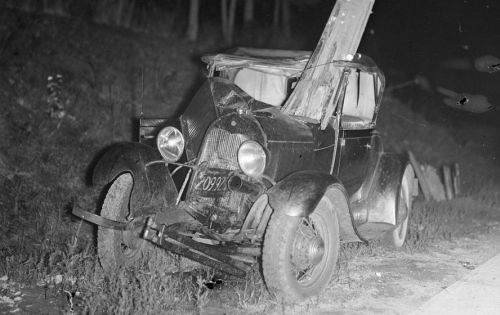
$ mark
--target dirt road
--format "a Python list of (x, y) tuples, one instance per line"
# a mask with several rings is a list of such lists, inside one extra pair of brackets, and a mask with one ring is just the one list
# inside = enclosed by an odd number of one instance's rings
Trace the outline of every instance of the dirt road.
[[(493, 222), (483, 228), (487, 232), (450, 241), (442, 241), (435, 244), (423, 252), (414, 253), (394, 250), (379, 252), (375, 255), (362, 255), (351, 259), (344, 264), (341, 264), (337, 280), (332, 282), (330, 286), (319, 298), (300, 305), (279, 307), (270, 313), (279, 314), (409, 314), (429, 299), (468, 274), (478, 266), (500, 252), (500, 222)], [(264, 306), (239, 310), (240, 313), (260, 313), (264, 311)], [(207, 314), (221, 313), (222, 309), (215, 306), (207, 310)], [(226, 309), (227, 313), (234, 311)]]
[(319, 298), (317, 302), (290, 309), (291, 313), (330, 314), (407, 314), (414, 310), (426, 301), (461, 278), (496, 254), (500, 252), (500, 225), (497, 221), (487, 227), (488, 233), (466, 237), (451, 241), (444, 241), (434, 244), (426, 252), (417, 253), (390, 251), (374, 257), (364, 256), (354, 258), (341, 268), (338, 281), (333, 282), (331, 287)]

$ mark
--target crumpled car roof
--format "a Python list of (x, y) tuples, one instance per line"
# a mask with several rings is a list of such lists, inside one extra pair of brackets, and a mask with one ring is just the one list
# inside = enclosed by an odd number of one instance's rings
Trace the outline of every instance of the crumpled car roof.
[[(299, 77), (306, 66), (311, 56), (311, 51), (291, 50), (263, 49), (254, 48), (239, 47), (225, 53), (216, 54), (202, 56), (201, 60), (211, 66), (215, 66), (215, 70), (222, 71), (239, 68), (249, 68), (268, 73), (290, 77)], [(335, 61), (340, 67), (354, 67), (359, 68), (367, 72), (381, 72), (370, 57), (358, 53), (353, 56), (352, 61)]]
[(210, 65), (214, 65), (216, 70), (221, 71), (245, 67), (272, 74), (288, 76), (300, 76), (310, 58), (311, 52), (307, 51), (263, 49), (239, 47), (226, 53), (211, 55), (206, 55), (202, 57), (202, 61)]

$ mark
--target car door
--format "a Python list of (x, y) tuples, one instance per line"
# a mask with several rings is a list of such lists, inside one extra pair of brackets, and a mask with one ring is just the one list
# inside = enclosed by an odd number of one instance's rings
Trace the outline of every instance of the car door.
[(340, 161), (337, 175), (344, 185), (349, 195), (352, 195), (355, 191), (359, 189), (364, 180), (367, 175), (369, 157), (372, 139), (372, 135), (371, 130), (341, 130), (342, 135), (341, 136), (339, 149), (340, 151)]
[(339, 138), (337, 175), (344, 185), (350, 196), (359, 189), (368, 175), (368, 168), (372, 146), (372, 144), (377, 142), (378, 136), (374, 130), (374, 122), (377, 105), (378, 86), (377, 81), (377, 76), (372, 73), (362, 71), (358, 69), (351, 69), (345, 91), (340, 116), (340, 136)]

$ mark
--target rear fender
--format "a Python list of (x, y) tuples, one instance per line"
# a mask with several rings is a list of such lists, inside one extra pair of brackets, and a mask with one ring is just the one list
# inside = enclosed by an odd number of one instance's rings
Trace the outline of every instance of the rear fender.
[(175, 203), (178, 193), (168, 169), (165, 164), (159, 163), (152, 164), (148, 166), (149, 162), (161, 160), (162, 158), (155, 148), (139, 143), (120, 143), (111, 146), (107, 149), (98, 161), (93, 172), (93, 185), (104, 186), (110, 183), (119, 175), (127, 172), (131, 173), (134, 181), (130, 201), (130, 205), (134, 212), (146, 206), (164, 209)]
[(336, 177), (317, 171), (302, 171), (291, 174), (268, 190), (269, 202), (274, 211), (280, 212), (290, 216), (297, 216), (304, 217), (310, 215), (314, 210), (322, 198), (326, 197), (331, 204), (337, 215), (340, 227), (340, 233), (342, 241), (359, 241), (361, 240), (354, 229), (350, 212), (349, 207), (347, 194), (343, 186)]
[(397, 203), (399, 199), (398, 194), (401, 184), (403, 175), (406, 165), (408, 165), (408, 157), (402, 154), (388, 153), (384, 153), (381, 157), (376, 170), (375, 178), (366, 198), (362, 202), (357, 202), (352, 205), (352, 211), (356, 226), (367, 223), (384, 223), (394, 225), (396, 224), (396, 215)]

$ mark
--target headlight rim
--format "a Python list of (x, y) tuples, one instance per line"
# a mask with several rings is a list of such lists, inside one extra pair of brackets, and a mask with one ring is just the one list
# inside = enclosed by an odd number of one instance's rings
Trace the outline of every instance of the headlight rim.
[[(169, 163), (177, 162), (183, 154), (185, 149), (185, 140), (184, 136), (181, 131), (177, 128), (173, 126), (166, 126), (159, 131), (156, 139), (156, 143), (157, 149), (161, 155), (164, 160)], [(175, 136), (179, 136), (180, 144), (176, 147), (178, 148), (177, 153), (171, 153), (167, 155), (163, 150), (166, 150), (161, 145), (160, 141), (164, 140), (165, 135), (172, 134), (173, 132)]]
[[(246, 175), (255, 178), (259, 178), (263, 176), (268, 163), (269, 153), (263, 145), (257, 141), (253, 140), (245, 140), (239, 147), (237, 153), (237, 159), (238, 165), (241, 171)], [(241, 161), (240, 155), (242, 154), (241, 151), (243, 147), (250, 145), (257, 145), (257, 147), (261, 152), (259, 153), (262, 153), (263, 163), (262, 162), (257, 170), (258, 171), (250, 172), (249, 173), (248, 168), (242, 166), (243, 161)]]

